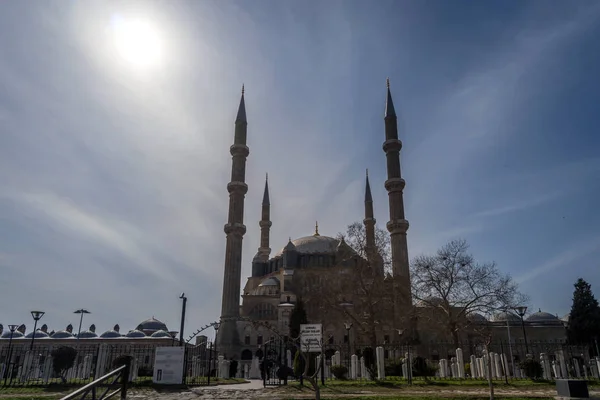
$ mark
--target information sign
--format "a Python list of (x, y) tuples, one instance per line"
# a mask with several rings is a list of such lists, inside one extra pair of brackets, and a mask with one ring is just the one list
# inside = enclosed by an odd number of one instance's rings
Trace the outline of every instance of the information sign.
[(153, 379), (153, 383), (162, 384), (182, 384), (183, 376), (185, 349), (183, 346), (170, 346), (168, 347), (157, 347), (155, 353), (155, 358)]
[(322, 352), (322, 324), (300, 324), (301, 348), (303, 352)]

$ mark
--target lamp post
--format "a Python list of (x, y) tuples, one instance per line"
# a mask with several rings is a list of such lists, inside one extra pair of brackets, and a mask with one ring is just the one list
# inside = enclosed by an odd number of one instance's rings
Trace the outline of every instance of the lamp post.
[(84, 314), (88, 314), (92, 313), (87, 310), (82, 308), (75, 311), (73, 312), (76, 314), (80, 314), (80, 319), (77, 337), (77, 340), (79, 340), (80, 336), (81, 329), (82, 323), (83, 318)]
[(529, 350), (528, 345), (526, 333), (524, 322), (524, 316), (527, 310), (527, 306), (517, 306), (519, 307), (515, 307), (515, 310), (521, 319), (521, 322), (522, 328), (525, 344), (526, 350), (526, 354), (529, 354)]
[(37, 325), (37, 322), (42, 318), (45, 313), (46, 312), (40, 311), (31, 311), (31, 314), (34, 320), (35, 321), (34, 326), (32, 337), (30, 348), (32, 351), (34, 342)]
[(507, 331), (508, 339), (509, 353), (511, 361), (511, 363), (513, 371), (513, 375), (516, 379), (516, 367), (514, 363), (514, 359), (512, 351), (511, 339), (510, 330), (509, 319), (510, 321), (509, 315), (511, 315), (509, 311), (510, 310), (505, 310), (506, 315)]
[[(412, 383), (412, 362), (410, 352), (410, 339), (409, 337), (407, 348), (408, 348), (407, 371), (408, 376), (407, 377), (407, 382), (410, 386)], [(404, 333), (404, 329), (397, 329), (398, 335), (402, 338)]]
[(351, 329), (353, 325), (350, 321), (350, 323), (347, 322), (343, 324), (345, 328), (347, 333), (346, 338), (347, 336), (347, 348), (348, 346), (347, 353), (347, 364), (349, 372), (351, 370), (350, 359), (350, 354), (351, 350), (350, 345), (350, 329)]
[(180, 346), (184, 346), (184, 338), (183, 340), (184, 330), (185, 316), (186, 308), (187, 298), (184, 293), (181, 293), (180, 297), (178, 298), (182, 299), (182, 307), (181, 322), (179, 336), (180, 334)]
[(6, 384), (6, 380), (11, 370), (11, 362), (12, 356), (11, 352), (12, 348), (12, 341), (13, 335), (16, 330), (18, 327), (18, 325), (8, 325), (9, 330), (10, 332), (8, 348), (7, 367), (5, 374), (4, 381), (5, 386)]
[(221, 322), (218, 322), (213, 325), (215, 331), (215, 335), (213, 347), (214, 353), (214, 359), (216, 363), (217, 367), (217, 371), (216, 376), (218, 375), (218, 370), (219, 366), (218, 362), (217, 343), (218, 331), (220, 327)]

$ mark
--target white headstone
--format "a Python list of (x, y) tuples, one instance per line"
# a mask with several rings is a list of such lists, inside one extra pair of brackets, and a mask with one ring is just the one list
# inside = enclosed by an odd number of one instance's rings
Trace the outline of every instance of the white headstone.
[(463, 355), (463, 352), (461, 348), (457, 348), (456, 350), (456, 354), (458, 373), (458, 378), (465, 378), (465, 367)]
[(561, 376), (565, 379), (569, 377), (568, 371), (567, 369), (566, 362), (563, 349), (556, 350), (556, 354), (560, 369), (561, 373)]
[(94, 379), (98, 379), (106, 373), (106, 369), (108, 358), (108, 344), (100, 344), (98, 351), (98, 355), (96, 365), (95, 375)]
[(357, 379), (358, 375), (359, 375), (358, 372), (359, 367), (358, 366), (358, 356), (355, 354), (351, 356), (351, 367), (350, 376), (353, 380)]
[(385, 379), (385, 368), (384, 351), (383, 347), (380, 346), (376, 348), (376, 360), (378, 379), (381, 380)]
[(259, 361), (258, 357), (254, 356), (252, 360), (251, 365), (249, 371), (249, 378), (252, 379), (260, 379), (261, 375)]

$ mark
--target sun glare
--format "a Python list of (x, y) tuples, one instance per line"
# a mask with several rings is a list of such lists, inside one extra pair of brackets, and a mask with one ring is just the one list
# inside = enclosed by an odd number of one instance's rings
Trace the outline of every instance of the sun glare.
[(149, 67), (157, 65), (162, 59), (162, 39), (157, 28), (147, 21), (139, 20), (128, 20), (123, 18), (119, 18), (113, 21), (113, 37), (116, 50), (120, 57), (132, 65), (139, 67)]

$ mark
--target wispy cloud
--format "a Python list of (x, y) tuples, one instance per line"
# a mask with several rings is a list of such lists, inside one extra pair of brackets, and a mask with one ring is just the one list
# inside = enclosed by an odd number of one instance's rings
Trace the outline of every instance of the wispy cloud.
[(537, 197), (516, 202), (512, 204), (505, 205), (500, 207), (481, 211), (474, 213), (472, 216), (476, 218), (493, 217), (498, 216), (509, 213), (526, 210), (526, 209), (537, 206), (556, 199), (560, 197), (563, 193), (559, 192), (542, 195)]
[(568, 246), (565, 250), (557, 254), (542, 264), (517, 277), (516, 280), (520, 283), (524, 283), (540, 276), (554, 271), (560, 268), (566, 269), (570, 269), (576, 261), (580, 259), (595, 253), (600, 253), (600, 236), (596, 237), (593, 237), (576, 244)]

